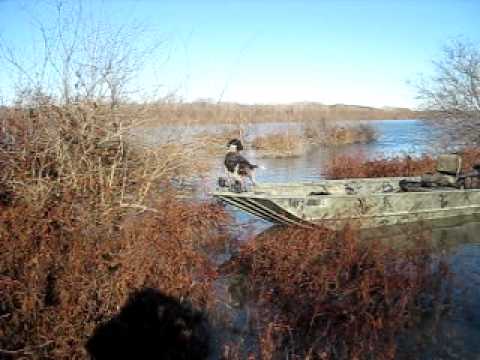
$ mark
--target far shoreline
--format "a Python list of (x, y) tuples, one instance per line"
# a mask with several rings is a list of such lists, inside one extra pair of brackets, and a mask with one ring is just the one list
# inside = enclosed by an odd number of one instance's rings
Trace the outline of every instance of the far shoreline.
[(157, 126), (163, 124), (237, 124), (283, 122), (314, 122), (388, 120), (410, 120), (424, 118), (428, 115), (425, 112), (403, 108), (378, 108), (362, 106), (338, 104), (334, 105), (326, 105), (318, 103), (303, 103), (268, 105), (263, 104), (249, 105), (235, 103), (191, 102), (157, 102), (142, 104), (123, 104), (118, 107), (141, 115), (145, 120), (145, 126)]
[(246, 104), (223, 102), (218, 103), (209, 101), (186, 102), (172, 101), (161, 101), (140, 103), (136, 102), (121, 102), (114, 105), (97, 102), (91, 102), (73, 103), (68, 105), (54, 104), (17, 104), (13, 106), (0, 106), (0, 114), (22, 110), (31, 111), (37, 108), (47, 107), (60, 108), (79, 105), (85, 109), (94, 109), (102, 111), (113, 111), (120, 117), (138, 120), (142, 127), (156, 127), (162, 125), (203, 125), (207, 124), (226, 125), (241, 125), (257, 123), (291, 122), (306, 123), (335, 123), (345, 121), (356, 121), (361, 122), (375, 120), (423, 120), (432, 119), (432, 115), (427, 112), (405, 108), (393, 107), (378, 108), (365, 106), (340, 104), (328, 105), (317, 103), (267, 104)]

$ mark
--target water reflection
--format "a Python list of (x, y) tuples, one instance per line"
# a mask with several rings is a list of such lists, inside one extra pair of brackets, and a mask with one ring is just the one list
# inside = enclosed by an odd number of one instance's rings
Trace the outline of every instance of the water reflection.
[[(437, 304), (435, 309), (422, 319), (419, 327), (410, 331), (402, 343), (404, 354), (412, 354), (412, 346), (415, 350), (415, 359), (478, 359), (480, 354), (480, 302), (480, 219), (477, 215), (469, 217), (455, 218), (430, 224), (432, 239), (438, 251), (442, 251), (445, 255), (449, 270), (452, 274), (449, 304)], [(412, 358), (408, 356), (398, 356), (402, 358)]]

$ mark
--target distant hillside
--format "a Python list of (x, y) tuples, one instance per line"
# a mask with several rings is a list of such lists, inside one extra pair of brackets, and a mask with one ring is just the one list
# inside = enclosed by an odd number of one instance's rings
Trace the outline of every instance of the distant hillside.
[[(250, 105), (234, 103), (214, 103), (206, 101), (199, 101), (190, 103), (174, 102), (162, 102), (142, 104), (130, 103), (124, 103), (119, 105), (116, 111), (119, 116), (141, 119), (148, 125), (155, 125), (161, 123), (237, 123), (291, 121), (307, 122), (326, 121), (359, 120), (386, 119), (410, 119), (424, 117), (424, 113), (404, 108), (377, 108), (365, 106), (339, 104), (329, 105), (318, 103), (300, 103), (271, 105), (263, 104)], [(6, 118), (8, 113), (15, 110), (12, 108), (0, 107), (0, 118)], [(99, 107), (105, 107), (107, 111), (108, 106), (94, 103), (90, 106)]]
[[(192, 102), (194, 103), (160, 103), (145, 105), (141, 108), (149, 113), (148, 117), (153, 122), (197, 122), (201, 123), (257, 122), (288, 121), (325, 121), (391, 119), (411, 119), (420, 117), (422, 113), (404, 108), (377, 108), (364, 106), (340, 104), (326, 105), (319, 103), (301, 103), (270, 105), (250, 105), (231, 103)], [(130, 105), (136, 107), (140, 105)]]

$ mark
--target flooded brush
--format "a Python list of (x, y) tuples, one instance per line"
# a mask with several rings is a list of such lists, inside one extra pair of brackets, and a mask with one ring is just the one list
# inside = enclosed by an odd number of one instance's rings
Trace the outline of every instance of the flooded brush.
[(5, 168), (0, 180), (20, 197), (27, 199), (31, 202), (44, 203), (44, 195), (54, 192), (73, 192), (79, 196), (87, 197), (95, 193), (97, 197), (95, 206), (108, 212), (113, 208), (120, 209), (119, 205), (126, 211), (130, 208), (145, 206), (146, 202), (162, 194), (163, 190), (175, 181), (185, 180), (205, 171), (205, 165), (196, 161), (195, 155), (200, 145), (186, 144), (173, 141), (163, 143), (157, 147), (141, 145), (135, 137), (134, 130), (138, 125), (136, 118), (105, 106), (85, 101), (80, 103), (61, 106), (49, 103), (26, 109), (12, 109), (4, 114), (5, 131), (14, 141), (7, 147), (0, 145), (0, 165)]
[[(332, 158), (326, 167), (326, 176), (331, 179), (356, 178), (395, 177), (400, 177), (419, 176), (435, 170), (436, 162), (436, 156), (423, 155), (418, 157), (402, 156), (398, 156), (390, 158), (379, 158), (371, 160), (367, 159), (366, 155), (361, 153), (355, 156), (349, 156), (343, 155)], [(462, 167), (464, 172), (468, 172), (472, 170), (474, 165), (480, 163), (479, 159), (480, 155), (480, 148), (474, 147), (469, 148), (465, 148), (456, 152), (462, 156)]]
[(308, 144), (306, 140), (303, 136), (296, 134), (287, 134), (276, 133), (255, 137), (252, 141), (252, 149), (259, 150), (262, 152), (258, 156), (267, 157), (279, 158), (298, 157), (304, 155), (307, 150)]
[(380, 240), (361, 241), (356, 231), (350, 228), (338, 234), (324, 229), (311, 230), (293, 229), (283, 229), (261, 235), (252, 245), (244, 248), (236, 262), (237, 266), (247, 273), (251, 288), (259, 308), (260, 338), (260, 359), (296, 358), (305, 359), (394, 359), (397, 347), (396, 338), (411, 325), (423, 310), (423, 299), (432, 297), (447, 274), (434, 255), (428, 240), (422, 236), (410, 238), (411, 246), (400, 248)]
[(326, 145), (342, 145), (360, 143), (369, 143), (377, 139), (378, 135), (374, 127), (368, 123), (343, 125), (334, 123), (332, 125), (324, 121), (322, 122), (310, 122), (305, 125), (304, 129), (305, 135), (312, 143)]
[(328, 134), (326, 138), (327, 143), (338, 145), (342, 144), (363, 143), (367, 143), (375, 139), (374, 133), (366, 130), (368, 128), (353, 128), (337, 127), (329, 129)]
[(381, 158), (372, 160), (368, 160), (364, 154), (360, 154), (355, 156), (339, 156), (335, 157), (327, 164), (326, 171), (327, 177), (331, 179), (354, 178), (389, 177), (414, 176), (418, 176), (427, 172), (435, 170), (435, 158), (425, 155), (418, 158), (412, 158), (408, 156), (389, 158)]

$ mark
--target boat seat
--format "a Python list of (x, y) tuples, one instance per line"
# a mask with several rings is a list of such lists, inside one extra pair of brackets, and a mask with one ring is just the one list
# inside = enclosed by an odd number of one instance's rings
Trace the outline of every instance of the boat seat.
[(403, 180), (399, 183), (401, 191), (418, 192), (422, 192), (436, 190), (446, 190), (454, 188), (461, 188), (464, 184), (464, 180), (460, 173), (462, 168), (462, 158), (457, 154), (443, 154), (438, 156), (435, 173), (427, 173), (421, 176), (421, 180), (419, 182)]
[(437, 160), (436, 171), (435, 173), (429, 173), (422, 175), (421, 179), (421, 183), (423, 187), (453, 187), (457, 188), (461, 186), (459, 180), (462, 167), (462, 158), (457, 154), (443, 154), (438, 156)]

